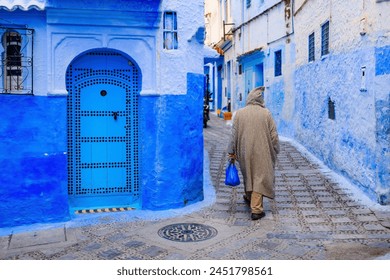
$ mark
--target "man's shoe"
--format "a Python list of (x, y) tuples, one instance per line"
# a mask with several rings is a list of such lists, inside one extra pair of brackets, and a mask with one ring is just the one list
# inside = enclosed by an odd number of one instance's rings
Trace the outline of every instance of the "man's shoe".
[(243, 195), (243, 198), (246, 203), (250, 205), (250, 199), (245, 195)]
[(263, 212), (259, 214), (253, 213), (251, 215), (251, 219), (254, 220), (258, 220), (264, 217), (265, 217), (265, 213)]

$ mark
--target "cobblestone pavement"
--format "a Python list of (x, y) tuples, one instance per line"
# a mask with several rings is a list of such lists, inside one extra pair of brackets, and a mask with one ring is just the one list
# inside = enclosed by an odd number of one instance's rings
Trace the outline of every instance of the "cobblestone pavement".
[[(75, 227), (67, 224), (42, 230), (37, 229), (0, 237), (0, 259), (45, 259), (70, 260), (123, 259), (127, 260), (224, 259), (308, 260), (353, 259), (390, 259), (390, 214), (389, 207), (373, 207), (361, 202), (351, 190), (334, 179), (334, 174), (306, 155), (291, 141), (282, 141), (276, 169), (276, 200), (265, 199), (265, 207), (266, 217), (258, 221), (251, 221), (249, 207), (243, 201), (243, 187), (232, 188), (224, 185), (224, 173), (226, 162), (226, 147), (229, 136), (229, 128), (223, 120), (213, 115), (208, 128), (204, 129), (205, 141), (205, 148), (208, 152), (210, 164), (210, 173), (216, 194), (214, 203), (192, 212), (165, 218), (153, 219), (137, 219), (129, 221), (114, 218), (119, 213), (112, 213), (103, 217), (99, 223)], [(197, 242), (183, 242), (187, 239)]]

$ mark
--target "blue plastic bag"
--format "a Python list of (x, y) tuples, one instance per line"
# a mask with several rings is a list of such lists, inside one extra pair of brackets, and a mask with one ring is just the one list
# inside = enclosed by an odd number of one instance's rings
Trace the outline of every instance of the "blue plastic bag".
[(226, 170), (225, 184), (229, 186), (238, 186), (240, 183), (239, 174), (238, 176), (238, 171), (234, 163), (230, 162), (227, 167)]

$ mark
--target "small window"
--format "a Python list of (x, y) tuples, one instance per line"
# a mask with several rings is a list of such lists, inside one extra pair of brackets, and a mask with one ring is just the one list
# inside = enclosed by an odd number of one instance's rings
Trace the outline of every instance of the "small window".
[(239, 64), (238, 68), (238, 72), (240, 76), (242, 73), (242, 64)]
[(3, 45), (5, 50), (4, 54), (5, 58), (4, 85), (5, 90), (11, 92), (15, 92), (19, 91), (23, 89), (22, 80), (22, 63), (21, 42), (22, 44), (21, 36), (18, 32), (14, 32), (10, 31), (5, 33), (3, 39)]
[(308, 43), (308, 61), (310, 62), (315, 60), (315, 37), (313, 32), (310, 36), (309, 34)]
[(246, 8), (249, 8), (251, 5), (251, 0), (246, 0)]
[(177, 20), (177, 12), (173, 12), (169, 11), (171, 12), (164, 12), (163, 33), (163, 48), (168, 50), (177, 49), (178, 49), (178, 41)]
[(281, 76), (282, 74), (282, 52), (283, 51), (279, 50), (275, 52), (274, 70), (275, 77), (276, 76)]
[(1, 53), (0, 89), (0, 93), (13, 94), (32, 94), (32, 38), (33, 30), (29, 29), (9, 28), (0, 28), (2, 52)]
[(322, 25), (321, 32), (321, 56), (327, 55), (329, 52), (329, 21), (328, 21)]

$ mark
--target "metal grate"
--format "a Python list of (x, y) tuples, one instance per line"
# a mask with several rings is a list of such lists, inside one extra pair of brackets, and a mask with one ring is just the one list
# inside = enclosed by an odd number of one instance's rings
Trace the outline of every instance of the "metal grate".
[(193, 223), (179, 223), (177, 224), (168, 225), (162, 228), (158, 232), (159, 236), (165, 239), (178, 242), (195, 242), (204, 241), (210, 239), (214, 237), (218, 234), (218, 231), (214, 228), (210, 226), (201, 224)]
[(327, 55), (329, 52), (329, 21), (328, 21), (322, 25), (321, 30), (321, 56)]
[(104, 198), (106, 205), (112, 205), (110, 197), (117, 197), (123, 194), (124, 200), (130, 200), (129, 196), (135, 198), (139, 196), (139, 162), (138, 139), (138, 94), (140, 90), (140, 77), (138, 68), (127, 58), (115, 52), (107, 51), (93, 51), (76, 60), (69, 68), (67, 72), (68, 104), (68, 190), (69, 195), (76, 197)]
[(308, 45), (308, 61), (310, 62), (315, 60), (315, 35), (313, 32), (310, 36), (309, 34)]
[(0, 93), (13, 94), (33, 94), (33, 36), (34, 31), (33, 29), (9, 26), (8, 27), (0, 26), (1, 45), (0, 46), (1, 58), (0, 81)]

